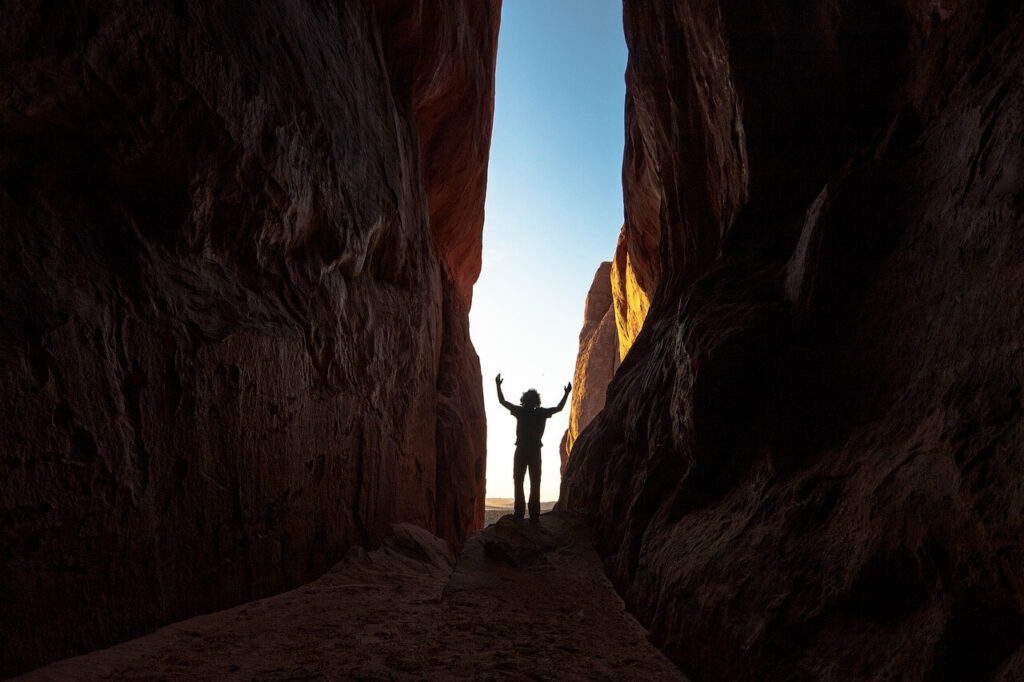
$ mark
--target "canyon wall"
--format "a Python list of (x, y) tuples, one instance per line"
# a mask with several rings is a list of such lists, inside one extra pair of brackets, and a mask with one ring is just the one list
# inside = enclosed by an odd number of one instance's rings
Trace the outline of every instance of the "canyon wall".
[(568, 426), (561, 440), (559, 448), (561, 462), (560, 471), (563, 475), (573, 445), (579, 434), (604, 406), (606, 389), (619, 363), (619, 348), (616, 324), (616, 314), (612, 292), (612, 262), (604, 262), (598, 267), (585, 301), (583, 326), (579, 338), (579, 349), (573, 377), (573, 387)]
[(609, 386), (606, 406), (576, 440), (563, 481), (561, 505), (589, 514), (600, 530), (607, 567), (631, 610), (684, 672), (696, 679), (1020, 679), (1024, 674), (1024, 527), (1024, 417), (1021, 406), (1024, 335), (1024, 21), (1019, 1), (892, 0), (811, 4), (626, 0), (623, 17), (629, 49), (624, 166), (625, 242), (637, 283), (654, 286), (646, 321)]
[[(629, 351), (643, 326), (650, 304), (650, 297), (657, 284), (657, 280), (641, 285), (629, 253), (629, 244), (625, 223), (618, 240), (610, 274), (610, 283), (613, 299), (612, 303), (617, 334), (618, 358), (620, 362)], [(642, 258), (641, 263), (647, 262), (648, 258)]]
[(0, 444), (0, 675), (139, 634), (164, 623), (279, 591), (317, 576), (352, 546), (377, 544), (396, 520), (423, 526), (457, 546), (483, 522), (485, 427), (478, 361), (468, 337), (468, 310), (479, 267), (500, 0), (309, 2), (21, 2), (0, 7), (0, 91)]
[[(628, 352), (643, 326), (649, 307), (649, 291), (641, 287), (629, 256), (624, 225), (618, 240), (613, 261), (603, 263), (599, 267), (585, 301), (584, 323), (579, 338), (579, 348), (574, 372), (572, 400), (568, 427), (561, 440), (559, 448), (561, 462), (560, 473), (564, 474), (573, 445), (581, 432), (603, 408), (607, 388), (622, 359)], [(656, 283), (652, 282), (647, 285), (652, 288)]]

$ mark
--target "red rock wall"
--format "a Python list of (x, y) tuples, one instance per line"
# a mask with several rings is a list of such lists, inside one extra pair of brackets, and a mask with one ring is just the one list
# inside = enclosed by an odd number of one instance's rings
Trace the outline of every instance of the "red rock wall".
[(670, 656), (695, 679), (1020, 679), (1024, 673), (1024, 582), (1022, 575), (1024, 432), (1020, 390), (1024, 379), (1024, 170), (1024, 21), (1019, 2), (760, 3), (626, 0), (624, 17), (629, 50), (624, 178), (628, 251), (640, 282), (658, 281), (644, 327), (609, 387), (607, 406), (576, 441), (563, 483), (562, 504), (591, 514), (601, 531), (609, 569), (631, 609)]
[(650, 295), (655, 290), (657, 282), (650, 282), (647, 289), (640, 286), (637, 275), (628, 252), (628, 241), (625, 223), (618, 239), (610, 275), (610, 283), (613, 300), (613, 310), (617, 332), (618, 358), (621, 361), (629, 351), (643, 326), (650, 306)]
[(485, 426), (477, 358), (469, 340), (467, 314), (479, 261), (500, 1), (456, 0), (431, 3), (119, 2), (91, 1), (6, 3), (0, 10), (0, 83), (5, 99), (0, 115), (0, 472), (0, 673), (9, 673), (134, 635), (166, 622), (274, 592), (311, 579), (356, 544), (374, 544), (399, 520), (424, 526), (458, 546), (483, 520)]
[(573, 445), (583, 430), (604, 407), (607, 388), (622, 359), (629, 351), (644, 323), (649, 307), (649, 295), (639, 284), (628, 254), (625, 224), (618, 240), (613, 261), (604, 263), (599, 267), (586, 299), (584, 321), (581, 332), (573, 382), (574, 388), (568, 427), (559, 446), (561, 462), (560, 473), (564, 474)]
[(612, 262), (604, 262), (598, 267), (585, 301), (584, 320), (579, 339), (579, 349), (573, 379), (573, 388), (568, 427), (560, 443), (561, 472), (563, 474), (574, 443), (579, 434), (600, 411), (604, 406), (606, 389), (619, 363), (619, 348), (611, 280)]

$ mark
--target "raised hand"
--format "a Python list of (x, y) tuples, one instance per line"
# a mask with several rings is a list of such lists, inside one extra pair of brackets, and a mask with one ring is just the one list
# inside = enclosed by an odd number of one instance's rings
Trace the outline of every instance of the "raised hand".
[(503, 381), (502, 377), (501, 377), (500, 373), (496, 375), (495, 380), (496, 384), (500, 387)]
[(572, 386), (571, 381), (569, 384), (568, 382), (564, 388), (565, 393), (567, 394), (571, 392)]

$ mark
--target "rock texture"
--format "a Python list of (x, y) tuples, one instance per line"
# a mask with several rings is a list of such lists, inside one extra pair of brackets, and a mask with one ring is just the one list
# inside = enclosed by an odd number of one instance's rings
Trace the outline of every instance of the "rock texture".
[(631, 609), (667, 654), (695, 679), (1020, 679), (1024, 674), (1024, 546), (1022, 385), (1024, 381), (1024, 87), (1024, 16), (1019, 2), (892, 0), (870, 3), (627, 2), (624, 15), (628, 47), (625, 171), (626, 247), (639, 284), (657, 283), (644, 326), (609, 386), (607, 406), (576, 440), (563, 483), (561, 505), (589, 513), (599, 527), (608, 569)]
[(624, 225), (616, 246), (616, 250), (610, 274), (610, 284), (613, 300), (614, 319), (617, 331), (618, 360), (621, 361), (629, 351), (643, 326), (650, 306), (650, 296), (656, 286), (656, 282), (651, 282), (645, 287), (641, 285), (628, 250), (628, 242)]
[(568, 427), (559, 445), (561, 461), (560, 473), (564, 474), (573, 445), (583, 430), (603, 408), (607, 388), (622, 359), (629, 351), (643, 326), (650, 304), (650, 294), (640, 284), (628, 252), (625, 225), (619, 237), (613, 261), (604, 263), (599, 267), (587, 296), (573, 383), (574, 389)]
[(119, 640), (176, 619), (279, 591), (317, 576), (353, 545), (373, 545), (398, 520), (417, 523), (458, 546), (483, 521), (485, 429), (478, 363), (468, 337), (467, 310), (479, 266), (499, 1), (292, 3), (87, 2), (7, 2), (0, 10), (0, 318), (0, 662), (0, 675)]
[(616, 327), (616, 311), (613, 300), (611, 278), (612, 262), (604, 262), (599, 266), (585, 301), (584, 321), (579, 340), (579, 350), (575, 367), (569, 423), (559, 447), (561, 462), (560, 472), (564, 474), (566, 464), (573, 445), (579, 434), (604, 406), (606, 389), (619, 363), (619, 348)]

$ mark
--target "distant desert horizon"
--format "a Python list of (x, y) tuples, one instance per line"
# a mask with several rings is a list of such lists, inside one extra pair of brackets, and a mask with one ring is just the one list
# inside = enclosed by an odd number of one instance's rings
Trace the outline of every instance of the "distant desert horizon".
[[(485, 526), (493, 524), (503, 516), (512, 513), (514, 505), (514, 498), (485, 498)], [(556, 501), (549, 501), (547, 502), (541, 502), (541, 513), (550, 512)]]
[[(485, 507), (490, 508), (512, 508), (514, 505), (514, 498), (485, 498)], [(542, 508), (546, 505), (553, 506), (557, 501), (550, 501), (548, 502), (541, 502)]]

